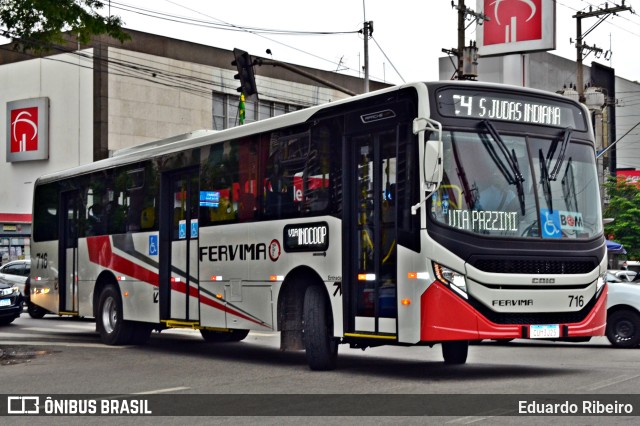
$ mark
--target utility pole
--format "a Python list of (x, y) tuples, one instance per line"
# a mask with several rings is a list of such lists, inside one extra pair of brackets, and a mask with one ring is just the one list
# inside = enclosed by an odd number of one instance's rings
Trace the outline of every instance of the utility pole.
[(369, 93), (369, 62), (368, 41), (373, 32), (373, 21), (366, 21), (363, 28), (364, 42), (364, 93)]
[[(481, 13), (478, 13), (471, 9), (465, 6), (465, 0), (459, 0), (457, 6), (453, 0), (451, 2), (452, 7), (458, 10), (458, 23), (457, 27), (458, 35), (458, 39), (457, 48), (449, 50), (443, 48), (442, 51), (450, 55), (455, 55), (457, 59), (456, 75), (458, 80), (462, 80), (476, 77), (471, 75), (466, 75), (464, 71), (465, 41), (465, 30), (477, 20), (480, 26), (485, 21), (490, 20), (487, 16)], [(472, 43), (467, 49), (477, 50), (475, 47), (475, 43)], [(465, 21), (470, 20), (469, 24), (465, 26)], [(470, 53), (470, 57), (475, 55)]]
[[(464, 80), (463, 71), (463, 52), (465, 45), (465, 19), (466, 11), (465, 0), (459, 0), (458, 11), (458, 24), (457, 28), (458, 34), (458, 42), (457, 51), (458, 65), (457, 70), (458, 80)], [(453, 1), (452, 4), (453, 7)]]
[[(605, 2), (605, 7), (595, 10), (590, 6), (588, 12), (578, 12), (572, 17), (576, 19), (576, 35), (577, 81), (577, 89), (580, 101), (584, 103), (584, 91), (583, 60), (589, 53), (593, 52), (598, 56), (604, 51), (596, 46), (590, 46), (583, 43), (584, 38), (588, 35), (601, 23), (611, 15), (623, 11), (633, 11), (631, 7), (625, 5), (625, 0), (623, 0), (620, 6), (609, 7)], [(599, 17), (598, 21), (588, 30), (583, 35), (582, 30), (582, 19), (591, 17)], [(584, 53), (585, 49), (588, 51), (586, 55)]]

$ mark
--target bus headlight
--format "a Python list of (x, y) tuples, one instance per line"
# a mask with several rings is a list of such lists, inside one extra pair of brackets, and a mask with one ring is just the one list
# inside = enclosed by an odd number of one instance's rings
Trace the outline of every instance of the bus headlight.
[(596, 295), (598, 295), (602, 289), (606, 281), (606, 276), (607, 272), (605, 271), (606, 272), (602, 274), (598, 277), (596, 285)]
[(435, 263), (433, 265), (436, 278), (441, 282), (446, 285), (447, 285), (454, 291), (466, 299), (468, 298), (467, 293), (466, 280), (464, 275), (457, 272), (445, 266)]

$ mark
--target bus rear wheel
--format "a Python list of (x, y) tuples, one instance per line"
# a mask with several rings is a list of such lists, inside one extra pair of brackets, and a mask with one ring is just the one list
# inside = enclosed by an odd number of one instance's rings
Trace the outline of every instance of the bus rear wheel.
[(330, 370), (335, 369), (337, 361), (338, 342), (333, 336), (327, 299), (321, 287), (315, 286), (309, 286), (305, 292), (303, 308), (303, 339), (306, 352), (306, 356), (309, 367), (313, 370)]
[(96, 325), (102, 341), (108, 345), (122, 345), (130, 343), (134, 332), (134, 325), (128, 322), (123, 319), (123, 311), (120, 293), (116, 286), (109, 285), (104, 288), (100, 294), (96, 319)]
[(466, 361), (468, 353), (469, 341), (443, 341), (442, 344), (442, 351), (445, 364), (464, 364)]
[(27, 302), (27, 311), (30, 316), (35, 319), (40, 319), (44, 317), (48, 312), (47, 310), (36, 305), (31, 302)]

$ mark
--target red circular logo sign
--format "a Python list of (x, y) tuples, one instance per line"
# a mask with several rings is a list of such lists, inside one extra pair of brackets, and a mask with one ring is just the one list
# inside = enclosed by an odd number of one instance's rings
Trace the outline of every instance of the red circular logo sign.
[(274, 239), (275, 240), (272, 240), (269, 246), (269, 255), (270, 259), (274, 262), (278, 260), (281, 253), (281, 248), (280, 244), (278, 240)]

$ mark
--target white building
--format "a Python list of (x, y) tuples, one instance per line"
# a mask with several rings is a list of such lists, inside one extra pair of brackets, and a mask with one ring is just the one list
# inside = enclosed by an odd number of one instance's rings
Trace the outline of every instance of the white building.
[[(0, 121), (0, 131), (6, 147), (0, 155), (0, 245), (0, 256), (4, 259), (28, 257), (33, 190), (34, 183), (38, 176), (106, 158), (113, 151), (199, 129), (222, 129), (238, 125), (239, 80), (233, 79), (238, 70), (231, 64), (235, 57), (231, 51), (129, 30), (132, 40), (122, 44), (106, 38), (96, 38), (90, 46), (79, 46), (72, 39), (67, 47), (38, 56), (19, 53), (6, 44), (0, 51), (0, 103), (4, 117)], [(279, 67), (256, 67), (256, 79), (260, 101), (246, 100), (246, 123), (309, 106), (324, 103), (349, 96), (339, 90), (328, 88), (313, 80)], [(37, 160), (34, 153), (10, 146), (13, 139), (17, 145), (20, 131), (12, 127), (11, 111), (23, 111), (19, 124), (27, 127), (21, 141), (31, 141), (33, 125), (27, 109), (37, 99), (48, 104), (37, 124), (47, 123), (48, 130), (42, 130), (34, 142), (40, 151), (46, 148)], [(364, 80), (318, 69), (302, 68), (308, 73), (353, 92), (360, 93), (364, 90)], [(370, 82), (371, 90), (388, 86), (382, 83)]]

